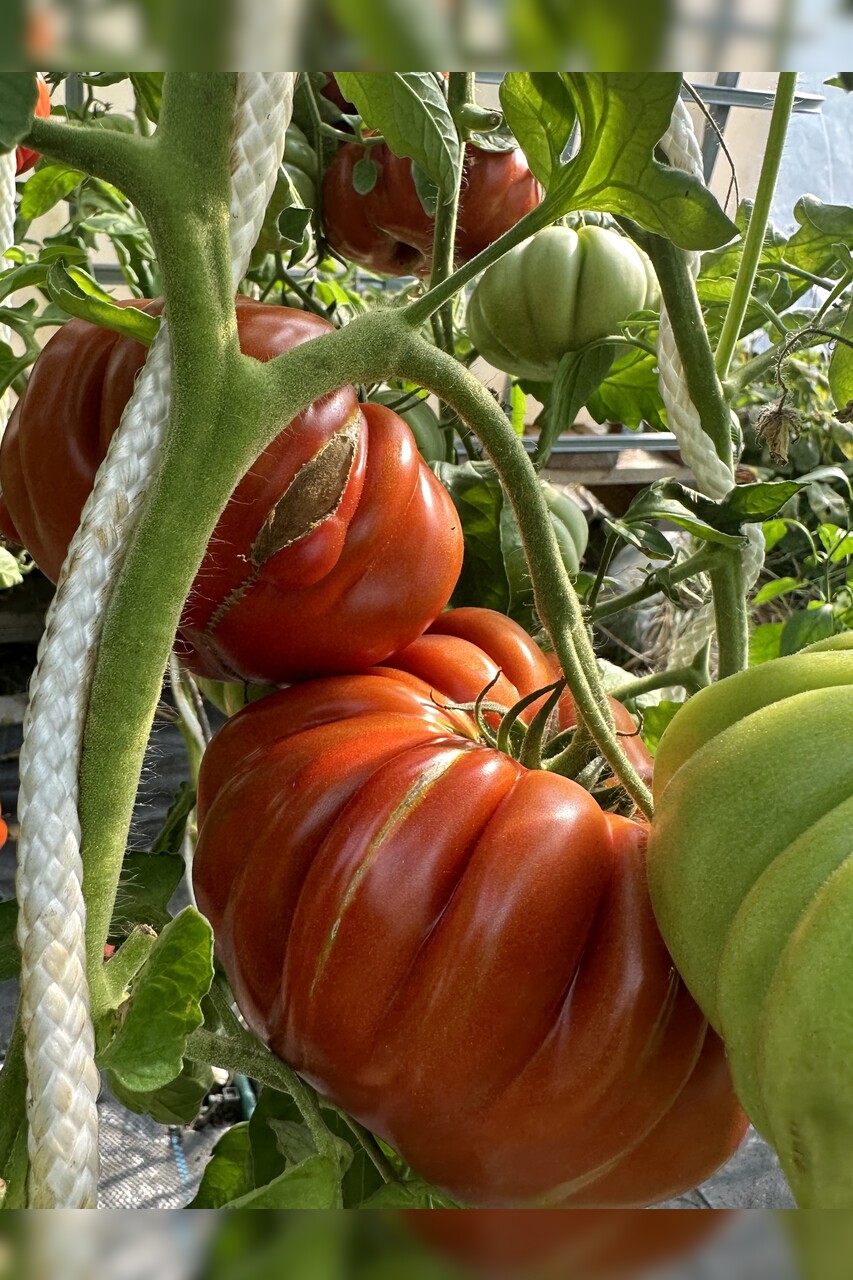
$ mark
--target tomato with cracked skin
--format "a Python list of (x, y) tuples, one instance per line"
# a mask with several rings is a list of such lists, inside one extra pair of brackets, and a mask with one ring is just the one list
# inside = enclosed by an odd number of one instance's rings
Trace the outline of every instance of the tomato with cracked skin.
[[(371, 666), (413, 641), (440, 611), (449, 597), (461, 566), (462, 540), (454, 505), (419, 455), (409, 428), (396, 414), (378, 404), (359, 405), (352, 386), (320, 398), (282, 430), (239, 483), (217, 525), (183, 613), (176, 650), (191, 669), (204, 677), (272, 684)], [(82, 509), (146, 354), (140, 343), (79, 319), (71, 319), (50, 340), (36, 362), (26, 392), (16, 406), (0, 448), (0, 532), (26, 547), (44, 572), (55, 582)], [(304, 312), (237, 299), (238, 328), (243, 352), (263, 361), (332, 331), (325, 321)]]
[[(390, 1143), (419, 1174), (463, 1202), (475, 1205), (551, 1204), (630, 1206), (656, 1202), (698, 1184), (729, 1157), (742, 1137), (746, 1122), (733, 1097), (722, 1047), (676, 974), (653, 918), (646, 882), (645, 824), (607, 813), (575, 782), (542, 769), (529, 769), (485, 741), (469, 706), (489, 684), (488, 702), (508, 706), (552, 682), (552, 666), (520, 626), (490, 610), (451, 611), (389, 664), (366, 673), (321, 680), (272, 694), (232, 717), (213, 740), (201, 769), (194, 881), (198, 904), (213, 924), (218, 952), (245, 1018), (276, 1052), (324, 1094)], [(574, 713), (564, 699), (559, 719), (566, 727)], [(528, 724), (541, 699), (524, 712)]]
[[(360, 195), (353, 186), (353, 168), (364, 157), (365, 149), (360, 143), (346, 143), (337, 151), (325, 174), (323, 188), (323, 213), (327, 237), (332, 247), (346, 258), (373, 271), (388, 275), (428, 274), (433, 245), (434, 221), (424, 210), (415, 187), (411, 160), (396, 156), (384, 142), (373, 145), (368, 152), (378, 170), (376, 183), (370, 192)], [(466, 148), (455, 244), (456, 265), (470, 261), (540, 204), (544, 194), (519, 148), (492, 152), (468, 144)]]

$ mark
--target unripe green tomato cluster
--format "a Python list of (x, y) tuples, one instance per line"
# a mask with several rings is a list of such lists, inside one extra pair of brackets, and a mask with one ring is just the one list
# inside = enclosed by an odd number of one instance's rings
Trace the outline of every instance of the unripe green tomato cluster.
[(656, 306), (659, 297), (653, 269), (647, 256), (632, 241), (609, 229), (584, 225), (577, 230), (556, 226), (543, 230), (510, 251), (485, 271), (469, 300), (465, 327), (479, 354), (496, 367), (526, 380), (551, 381), (563, 356), (618, 331), (620, 324), (637, 311)]

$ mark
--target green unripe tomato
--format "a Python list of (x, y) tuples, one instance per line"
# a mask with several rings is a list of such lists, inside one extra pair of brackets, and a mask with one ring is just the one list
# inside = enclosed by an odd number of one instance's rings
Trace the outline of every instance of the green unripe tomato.
[(577, 230), (556, 226), (538, 232), (488, 268), (473, 291), (467, 307), (466, 326), (468, 335), (480, 354), (496, 367), (524, 379), (543, 381), (553, 379), (562, 356), (618, 331), (620, 324), (636, 311), (657, 305), (658, 295), (654, 271), (646, 255), (630, 240), (613, 231), (595, 226), (583, 226)]
[[(406, 422), (414, 437), (419, 451), (424, 459), (429, 463), (443, 461), (446, 456), (446, 447), (445, 438), (440, 428), (438, 416), (425, 398), (411, 401), (410, 405), (402, 410), (395, 410)], [(407, 395), (404, 391), (388, 388), (380, 388), (371, 395), (370, 401), (388, 406), (395, 406)]]
[(655, 763), (655, 811), (648, 852), (649, 884), (658, 923), (680, 973), (709, 1020), (724, 1039), (736, 1089), (752, 1121), (776, 1149), (801, 1208), (848, 1208), (853, 1206), (853, 746), (853, 634), (849, 633), (735, 675), (698, 693), (674, 718), (661, 740)]
[(316, 208), (317, 192), (317, 160), (314, 152), (303, 132), (295, 124), (290, 124), (287, 129), (282, 166), (271, 198), (266, 211), (262, 227), (252, 259), (252, 266), (256, 265), (268, 253), (274, 253), (287, 246), (279, 231), (278, 220), (283, 211), (290, 203), (290, 182), (304, 207), (311, 209)]

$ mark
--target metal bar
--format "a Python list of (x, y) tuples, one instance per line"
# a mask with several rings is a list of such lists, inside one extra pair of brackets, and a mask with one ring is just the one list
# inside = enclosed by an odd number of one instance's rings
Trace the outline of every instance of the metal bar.
[[(623, 432), (611, 435), (567, 436), (559, 438), (551, 452), (555, 454), (601, 454), (631, 450), (638, 450), (648, 452), (679, 452), (679, 445), (675, 436), (669, 432)], [(533, 452), (538, 444), (538, 436), (523, 436), (522, 441), (528, 452)]]

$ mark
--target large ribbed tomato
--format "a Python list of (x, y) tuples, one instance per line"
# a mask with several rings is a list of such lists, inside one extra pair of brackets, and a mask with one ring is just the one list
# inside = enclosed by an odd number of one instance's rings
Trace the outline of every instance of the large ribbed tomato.
[[(329, 244), (346, 258), (371, 270), (390, 275), (424, 274), (429, 271), (435, 221), (425, 213), (415, 187), (411, 160), (397, 156), (383, 143), (372, 146), (368, 152), (378, 171), (376, 183), (368, 194), (358, 194), (353, 185), (353, 168), (365, 156), (365, 149), (356, 142), (344, 144), (331, 161), (323, 182), (323, 215)], [(466, 263), (505, 233), (541, 202), (544, 192), (531, 172), (521, 150), (487, 151), (469, 144), (466, 148), (455, 245), (456, 264)]]
[[(37, 83), (37, 99), (34, 111), (35, 117), (49, 117), (51, 112), (50, 90), (43, 76), (39, 72), (36, 77)], [(26, 172), (35, 166), (39, 159), (39, 154), (26, 147), (17, 147), (16, 152), (16, 176)]]
[(421, 1175), (468, 1204), (514, 1205), (540, 1200), (581, 1205), (633, 1205), (654, 1202), (695, 1185), (722, 1163), (739, 1143), (746, 1124), (732, 1094), (722, 1048), (676, 974), (654, 922), (646, 886), (644, 825), (605, 813), (585, 790), (562, 776), (525, 767), (485, 743), (464, 706), (498, 675), (488, 699), (506, 706), (552, 681), (551, 667), (521, 628), (501, 615), (471, 608), (447, 613), (390, 665), (367, 674), (331, 678), (280, 691), (244, 709), (221, 729), (203, 760), (199, 792), (200, 835), (193, 872), (198, 903), (214, 925), (217, 949), (245, 1017), (271, 1047), (319, 1090), (392, 1144)]
[[(209, 678), (278, 683), (330, 672), (356, 670), (385, 659), (419, 635), (448, 600), (461, 565), (462, 541), (453, 504), (419, 456), (408, 427), (397, 415), (380, 405), (359, 405), (349, 386), (314, 403), (280, 433), (243, 478), (220, 519), (182, 615), (177, 650), (194, 671)], [(0, 448), (0, 532), (26, 546), (44, 572), (55, 581), (82, 509), (145, 355), (142, 345), (76, 318), (66, 323), (49, 342), (35, 364), (27, 390), (15, 409)], [(262, 361), (330, 331), (330, 326), (311, 314), (239, 299), (238, 322), (242, 350)]]

